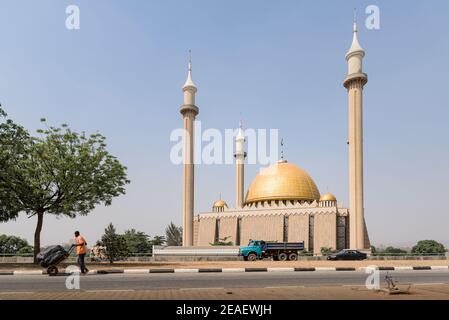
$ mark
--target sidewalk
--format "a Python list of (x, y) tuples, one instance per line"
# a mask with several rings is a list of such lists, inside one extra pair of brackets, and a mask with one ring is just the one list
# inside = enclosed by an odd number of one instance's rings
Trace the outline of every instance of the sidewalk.
[(412, 287), (410, 294), (398, 295), (388, 295), (384, 293), (368, 290), (364, 288), (355, 286), (351, 287), (333, 286), (335, 287), (294, 287), (272, 288), (236, 288), (230, 289), (222, 288), (169, 290), (137, 291), (130, 290), (126, 291), (116, 290), (82, 291), (10, 293), (0, 293), (0, 300), (17, 300), (21, 299), (32, 300), (136, 300), (257, 300), (360, 300), (417, 300), (428, 299), (449, 300), (449, 285), (417, 285)]

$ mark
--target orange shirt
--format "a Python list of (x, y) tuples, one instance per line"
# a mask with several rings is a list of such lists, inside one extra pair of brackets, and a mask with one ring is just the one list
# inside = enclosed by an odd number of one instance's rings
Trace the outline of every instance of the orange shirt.
[(75, 238), (76, 244), (78, 245), (82, 244), (81, 246), (77, 246), (76, 249), (77, 254), (86, 254), (87, 252), (86, 241), (80, 234), (79, 236)]

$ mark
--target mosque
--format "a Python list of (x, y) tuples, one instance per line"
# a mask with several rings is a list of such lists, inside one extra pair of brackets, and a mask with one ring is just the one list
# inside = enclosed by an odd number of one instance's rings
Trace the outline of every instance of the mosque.
[(349, 248), (366, 251), (370, 251), (370, 243), (364, 217), (363, 170), (363, 89), (368, 79), (362, 69), (365, 53), (358, 40), (357, 24), (354, 20), (352, 45), (346, 55), (348, 66), (348, 73), (343, 83), (348, 93), (348, 101), (349, 131), (348, 135), (349, 163), (349, 208), (344, 207), (332, 193), (321, 194), (317, 186), (310, 175), (298, 166), (283, 159), (264, 169), (254, 178), (245, 194), (244, 187), (244, 168), (246, 156), (244, 132), (240, 126), (235, 142), (236, 176), (236, 203), (233, 209), (221, 198), (213, 204), (212, 211), (194, 215), (194, 148), (193, 125), (200, 109), (194, 104), (197, 88), (192, 79), (192, 69), (189, 63), (188, 78), (183, 88), (184, 102), (180, 110), (183, 118), (185, 132), (184, 143), (183, 196), (183, 247), (208, 246), (224, 238), (236, 245), (246, 245), (250, 239), (280, 242), (295, 242), (304, 241), (306, 250), (320, 256), (322, 248), (341, 249)]

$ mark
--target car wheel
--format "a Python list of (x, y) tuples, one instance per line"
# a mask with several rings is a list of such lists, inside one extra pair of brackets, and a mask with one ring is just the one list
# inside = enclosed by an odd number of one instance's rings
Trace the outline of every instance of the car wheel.
[(298, 255), (295, 253), (291, 253), (288, 258), (290, 261), (297, 261), (298, 259)]
[(253, 253), (251, 254), (249, 254), (247, 258), (249, 262), (250, 261), (256, 261), (257, 259), (257, 255)]
[(278, 256), (279, 260), (281, 261), (285, 261), (289, 258), (288, 257), (286, 253), (280, 253)]

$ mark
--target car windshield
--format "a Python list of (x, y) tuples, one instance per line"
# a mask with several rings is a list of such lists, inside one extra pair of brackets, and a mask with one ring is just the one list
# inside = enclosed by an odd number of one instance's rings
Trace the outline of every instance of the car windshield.
[(337, 254), (341, 255), (346, 253), (348, 251), (344, 250), (342, 250)]

